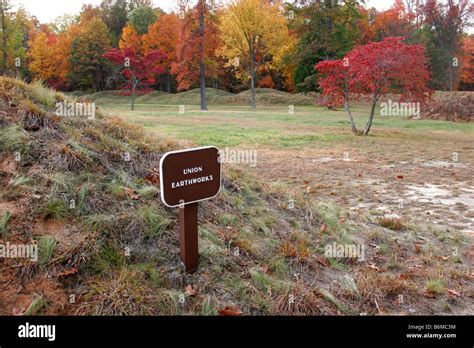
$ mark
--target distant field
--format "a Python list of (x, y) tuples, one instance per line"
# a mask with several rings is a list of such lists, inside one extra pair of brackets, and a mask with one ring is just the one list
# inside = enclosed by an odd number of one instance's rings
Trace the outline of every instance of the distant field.
[[(122, 116), (129, 121), (145, 126), (148, 130), (192, 141), (201, 145), (212, 143), (219, 146), (235, 146), (239, 145), (279, 147), (292, 147), (311, 146), (322, 147), (334, 145), (334, 143), (352, 143), (356, 145), (375, 144), (380, 138), (404, 141), (419, 142), (426, 138), (441, 137), (436, 133), (449, 131), (455, 133), (468, 134), (474, 131), (474, 124), (462, 124), (449, 122), (428, 120), (410, 120), (405, 117), (376, 116), (373, 125), (373, 134), (368, 138), (354, 137), (350, 132), (349, 122), (344, 110), (332, 111), (325, 108), (312, 106), (294, 106), (294, 114), (290, 114), (287, 105), (271, 106), (263, 106), (253, 110), (246, 106), (210, 106), (208, 112), (202, 112), (197, 105), (184, 105), (184, 113), (180, 113), (180, 105), (137, 104), (134, 111), (129, 110), (128, 105), (113, 103), (97, 103), (110, 113)], [(368, 114), (368, 107), (356, 107), (353, 111), (358, 125), (363, 126)]]

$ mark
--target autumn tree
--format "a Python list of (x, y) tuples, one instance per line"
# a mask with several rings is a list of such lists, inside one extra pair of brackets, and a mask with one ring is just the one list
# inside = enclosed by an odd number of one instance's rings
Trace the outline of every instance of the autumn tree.
[(22, 78), (28, 79), (30, 78), (30, 74), (27, 68), (27, 63), (28, 57), (27, 53), (28, 49), (28, 39), (35, 26), (35, 20), (26, 11), (21, 5), (16, 12), (10, 12), (6, 19), (7, 26), (6, 30), (7, 44), (6, 48), (7, 56), (7, 60), (6, 62), (7, 70), (11, 73)]
[(70, 70), (70, 57), (72, 49), (72, 42), (87, 28), (87, 22), (78, 22), (77, 18), (63, 17), (55, 20), (52, 28), (42, 25), (38, 31), (32, 31), (29, 36), (28, 45), (28, 66), (33, 78), (42, 79), (50, 86), (54, 88), (66, 90), (69, 84), (68, 77)]
[(131, 48), (117, 49), (113, 48), (104, 55), (105, 58), (109, 60), (115, 65), (117, 69), (115, 77), (118, 77), (122, 80), (124, 89), (129, 91), (132, 97), (131, 104), (131, 110), (134, 110), (136, 91), (141, 88), (146, 88), (155, 83), (155, 79), (157, 75), (161, 74), (165, 71), (161, 63), (166, 59), (166, 55), (161, 50), (154, 50), (142, 55), (138, 54)]
[(109, 33), (107, 27), (100, 18), (93, 18), (86, 26), (83, 31), (78, 34), (73, 40), (69, 60), (70, 72), (69, 70), (68, 78), (73, 86), (80, 89), (87, 90), (91, 89), (95, 91), (101, 91), (105, 86), (105, 78), (107, 74), (107, 62), (103, 55), (109, 50), (111, 45), (109, 37)]
[(324, 77), (320, 79), (320, 86), (328, 104), (333, 105), (343, 104), (348, 114), (353, 132), (359, 134), (352, 116), (350, 105), (351, 100), (364, 98), (369, 95), (371, 108), (368, 120), (361, 134), (368, 135), (374, 118), (376, 104), (381, 97), (389, 93), (399, 93), (401, 101), (412, 101), (424, 104), (431, 94), (427, 84), (430, 78), (423, 45), (406, 45), (401, 37), (389, 37), (380, 42), (376, 42), (357, 47), (350, 52), (342, 60), (329, 60), (318, 63), (315, 67)]
[(462, 38), (464, 30), (468, 27), (474, 11), (474, 6), (470, 0), (450, 0), (446, 2), (440, 2), (436, 0), (427, 0), (423, 7), (424, 21), (420, 31), (421, 41), (426, 47), (426, 51), (429, 58), (430, 69), (433, 76), (432, 87), (438, 89), (453, 90), (459, 75), (459, 59), (462, 54)]
[(69, 88), (74, 81), (68, 81), (69, 73), (71, 69), (70, 64), (70, 59), (72, 51), (72, 46), (74, 41), (83, 31), (87, 29), (87, 25), (83, 24), (74, 23), (67, 26), (67, 29), (57, 34), (57, 39), (56, 44), (53, 48), (51, 54), (54, 55), (56, 62), (57, 60), (56, 69), (57, 80), (58, 84), (54, 87), (61, 88)]
[(7, 41), (6, 24), (7, 16), (6, 12), (11, 9), (11, 5), (9, 0), (0, 0), (0, 18), (1, 22), (2, 44), (2, 56), (1, 75), (5, 75), (7, 71)]
[(58, 62), (52, 52), (51, 48), (55, 46), (57, 42), (57, 38), (53, 33), (49, 32), (41, 31), (35, 37), (29, 44), (30, 46), (29, 52), (30, 62), (28, 66), (29, 69), (35, 77), (44, 80), (47, 84), (52, 85), (52, 81), (57, 77), (57, 71), (56, 71)]
[(359, 17), (357, 21), (357, 24), (359, 35), (357, 39), (357, 44), (366, 44), (370, 42), (375, 41), (375, 34), (374, 25), (375, 19), (377, 15), (377, 11), (375, 8), (371, 8), (367, 9), (363, 6), (359, 5), (358, 8)]
[(463, 41), (463, 54), (460, 63), (461, 70), (460, 79), (460, 85), (461, 89), (474, 90), (474, 35), (470, 35), (472, 36), (465, 37)]
[(80, 16), (78, 15), (69, 14), (65, 14), (55, 18), (52, 23), (50, 23), (51, 28), (53, 32), (57, 34), (66, 32), (70, 28), (74, 25), (78, 24), (80, 20)]
[(195, 7), (185, 13), (181, 13), (182, 19), (180, 20), (178, 42), (176, 52), (176, 62), (172, 64), (171, 73), (176, 75), (178, 83), (178, 90), (184, 90), (194, 86), (199, 86), (201, 93), (201, 110), (207, 109), (205, 94), (206, 78), (215, 78), (219, 69), (216, 51), (219, 44), (219, 37), (218, 26), (215, 24), (217, 19), (211, 2), (202, 1), (198, 1)]
[(293, 12), (293, 19), (289, 20), (290, 24), (299, 38), (295, 50), (291, 55), (291, 61), (295, 63), (294, 80), (296, 90), (300, 92), (307, 92), (316, 90), (318, 77), (314, 69), (314, 65), (320, 61), (330, 59), (340, 59), (354, 47), (359, 37), (358, 23), (360, 16), (357, 1), (351, 0), (346, 1), (334, 0), (326, 0), (322, 1), (308, 1), (305, 6), (290, 8)]
[(135, 52), (139, 53), (139, 54), (143, 52), (143, 47), (141, 34), (140, 36), (132, 25), (128, 24), (125, 28), (124, 26), (123, 32), (121, 38), (119, 42), (119, 48), (121, 49), (128, 48), (132, 48)]
[(143, 35), (147, 33), (148, 27), (156, 21), (157, 17), (155, 12), (152, 7), (145, 6), (141, 6), (134, 10), (131, 14), (129, 20), (130, 25), (132, 26), (139, 35)]
[(265, 56), (271, 56), (275, 62), (280, 60), (288, 50), (288, 45), (290, 41), (286, 18), (282, 14), (280, 10), (281, 2), (277, 1), (272, 3), (266, 0), (232, 0), (223, 13), (220, 25), (220, 29), (222, 34), (223, 45), (218, 52), (228, 60), (229, 65), (235, 64), (236, 61), (248, 60), (249, 64), (251, 107), (256, 108), (255, 77), (255, 71), (256, 53), (259, 52)]
[(179, 38), (179, 30), (176, 29), (180, 27), (180, 20), (176, 14), (172, 13), (168, 14), (162, 14), (155, 23), (152, 24), (149, 28), (148, 33), (143, 36), (143, 49), (145, 54), (153, 50), (159, 49), (165, 53), (167, 58), (164, 63), (165, 71), (165, 83), (167, 93), (171, 92), (171, 66), (177, 63), (177, 49)]
[(115, 48), (122, 34), (123, 28), (127, 25), (128, 18), (130, 11), (130, 4), (125, 0), (102, 0), (99, 6), (100, 12), (100, 17), (105, 24), (108, 28), (110, 32), (110, 36), (112, 44), (113, 44)]
[(414, 33), (414, 21), (415, 15), (406, 10), (405, 6), (401, 0), (395, 0), (394, 4), (387, 10), (378, 13), (375, 17), (372, 30), (374, 31), (375, 39), (377, 41), (381, 41), (384, 37), (398, 36), (411, 37)]

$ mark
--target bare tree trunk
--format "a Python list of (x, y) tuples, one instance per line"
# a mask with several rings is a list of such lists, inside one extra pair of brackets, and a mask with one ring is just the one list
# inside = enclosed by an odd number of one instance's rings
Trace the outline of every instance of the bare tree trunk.
[(352, 113), (349, 107), (349, 95), (347, 78), (345, 84), (345, 89), (344, 94), (345, 92), (344, 99), (344, 106), (348, 114), (351, 126), (352, 132), (356, 134), (358, 134), (358, 131), (355, 123), (353, 117)]
[(368, 135), (369, 132), (373, 121), (375, 110), (376, 105), (378, 97), (376, 94), (374, 94), (372, 100), (371, 112), (368, 120), (364, 129), (363, 135)]
[(132, 95), (131, 106), (131, 110), (133, 111), (135, 107), (135, 94), (136, 86), (136, 82), (133, 82), (132, 87)]
[(5, 20), (5, 13), (4, 4), (3, 0), (0, 0), (0, 6), (2, 26), (1, 25), (2, 33), (2, 54), (3, 52), (2, 61), (1, 74), (6, 76), (7, 70), (7, 65), (6, 67), (7, 61), (7, 46)]
[(200, 84), (201, 106), (201, 110), (207, 110), (206, 93), (205, 73), (204, 58), (204, 32), (205, 0), (200, 0), (200, 48), (199, 46), (200, 54)]
[(251, 79), (250, 84), (251, 84), (250, 89), (251, 103), (251, 108), (256, 108), (256, 103), (255, 82), (255, 57), (254, 46), (255, 45), (251, 44), (250, 51), (250, 75)]
[(354, 121), (352, 113), (350, 109), (347, 101), (345, 101), (344, 106), (346, 110), (348, 113), (349, 118), (351, 126), (352, 132), (356, 134), (358, 133), (357, 127)]
[(169, 71), (167, 71), (166, 74), (166, 89), (167, 93), (170, 93), (171, 91), (171, 76)]

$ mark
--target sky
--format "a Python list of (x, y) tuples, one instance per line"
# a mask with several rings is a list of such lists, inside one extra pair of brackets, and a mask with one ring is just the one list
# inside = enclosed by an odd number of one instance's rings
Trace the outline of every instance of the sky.
[[(51, 21), (55, 18), (64, 14), (75, 14), (79, 12), (83, 4), (91, 4), (98, 5), (102, 0), (12, 0), (11, 2), (14, 6), (13, 10), (15, 10), (21, 3), (29, 13), (37, 17), (41, 23), (46, 23)], [(389, 0), (368, 0), (367, 3), (369, 7), (374, 7), (380, 10), (385, 10), (389, 8), (393, 2)], [(155, 6), (163, 9), (166, 11), (172, 10), (175, 6), (175, 1), (171, 0), (154, 0)]]

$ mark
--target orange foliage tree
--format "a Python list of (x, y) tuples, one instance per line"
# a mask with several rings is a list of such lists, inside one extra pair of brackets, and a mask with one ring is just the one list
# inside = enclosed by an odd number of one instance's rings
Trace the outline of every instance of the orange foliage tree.
[(409, 37), (414, 31), (412, 21), (414, 19), (414, 15), (406, 11), (405, 7), (401, 0), (396, 0), (392, 7), (390, 9), (381, 12), (376, 15), (373, 27), (374, 34), (376, 40), (382, 40), (383, 38), (397, 36)]
[(463, 55), (460, 61), (461, 70), (460, 79), (460, 89), (467, 90), (474, 90), (474, 35), (464, 38), (463, 43)]
[(184, 17), (180, 22), (179, 29), (179, 36), (176, 53), (176, 60), (172, 65), (171, 73), (175, 74), (178, 82), (178, 90), (185, 90), (199, 85), (199, 78), (201, 55), (200, 53), (201, 43), (203, 48), (202, 56), (206, 71), (206, 78), (217, 78), (219, 71), (218, 59), (216, 55), (216, 51), (220, 44), (218, 29), (215, 16), (206, 5), (204, 14), (205, 18), (205, 23), (204, 34), (201, 36), (199, 31), (200, 27), (200, 12), (195, 10), (187, 12)]
[(163, 64), (164, 64), (166, 79), (166, 88), (169, 93), (171, 89), (171, 66), (177, 62), (177, 48), (179, 37), (179, 33), (177, 29), (180, 25), (180, 21), (177, 15), (173, 13), (170, 14), (162, 14), (155, 23), (151, 24), (148, 30), (148, 33), (143, 36), (143, 49), (145, 54), (146, 54), (153, 50), (159, 49), (168, 56)]

